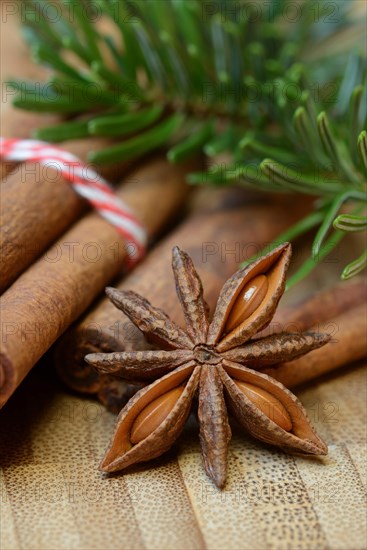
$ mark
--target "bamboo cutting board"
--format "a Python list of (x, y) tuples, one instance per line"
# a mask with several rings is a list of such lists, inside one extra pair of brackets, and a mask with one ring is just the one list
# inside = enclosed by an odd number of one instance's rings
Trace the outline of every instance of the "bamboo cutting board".
[(68, 394), (53, 375), (46, 360), (26, 380), (1, 413), (1, 546), (2, 550), (99, 549), (209, 549), (213, 550), (228, 549), (363, 549), (366, 545), (365, 517), (366, 399), (365, 368), (349, 368), (305, 389), (299, 395), (317, 429), (329, 445), (329, 455), (318, 460), (290, 456), (254, 441), (235, 429), (230, 449), (229, 480), (222, 493), (205, 476), (201, 462), (195, 419), (191, 420), (186, 431), (172, 452), (148, 466), (139, 466), (127, 474), (108, 478), (98, 473), (97, 467), (113, 428), (115, 417), (96, 402)]

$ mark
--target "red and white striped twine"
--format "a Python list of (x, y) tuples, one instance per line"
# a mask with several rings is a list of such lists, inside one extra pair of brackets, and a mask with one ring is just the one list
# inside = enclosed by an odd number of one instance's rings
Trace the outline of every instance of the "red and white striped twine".
[(135, 263), (144, 255), (147, 238), (146, 230), (128, 207), (115, 193), (108, 183), (94, 170), (89, 166), (83, 163), (73, 154), (61, 148), (40, 140), (7, 138), (0, 137), (0, 159), (11, 162), (38, 162), (43, 165), (56, 169), (71, 185), (76, 192), (87, 200), (99, 213), (105, 219), (115, 226), (126, 242), (129, 256), (129, 266)]

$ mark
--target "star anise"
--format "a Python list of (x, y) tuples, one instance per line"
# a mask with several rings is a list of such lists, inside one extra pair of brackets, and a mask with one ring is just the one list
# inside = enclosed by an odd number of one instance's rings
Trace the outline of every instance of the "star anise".
[(186, 333), (161, 310), (153, 307), (146, 299), (131, 291), (121, 291), (111, 288), (106, 290), (111, 301), (128, 316), (143, 333), (148, 341), (162, 348), (159, 350), (89, 354), (85, 359), (101, 372), (122, 376), (126, 379), (142, 382), (155, 381), (138, 391), (128, 402), (119, 415), (114, 436), (101, 464), (102, 471), (111, 472), (121, 470), (135, 463), (152, 459), (167, 451), (179, 435), (190, 412), (194, 397), (198, 393), (198, 413), (202, 454), (206, 471), (218, 487), (223, 487), (226, 479), (228, 444), (231, 436), (227, 408), (252, 436), (267, 443), (298, 452), (314, 455), (327, 455), (327, 446), (313, 429), (299, 400), (278, 381), (255, 370), (295, 358), (323, 345), (329, 340), (329, 336), (317, 333), (283, 333), (255, 339), (255, 335), (269, 324), (285, 288), (285, 274), (291, 258), (291, 246), (287, 243), (234, 274), (223, 286), (211, 323), (200, 279), (189, 256), (176, 247), (173, 251), (173, 268), (177, 292), (184, 312), (187, 328)]

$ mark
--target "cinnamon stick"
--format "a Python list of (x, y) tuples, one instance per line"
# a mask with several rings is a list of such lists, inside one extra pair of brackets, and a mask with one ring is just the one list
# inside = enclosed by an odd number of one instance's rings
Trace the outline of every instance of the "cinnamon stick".
[[(87, 202), (76, 193), (58, 170), (51, 166), (45, 166), (38, 163), (21, 163), (3, 182), (1, 188), (2, 197), (0, 215), (1, 236), (0, 241), (0, 256), (2, 263), (2, 269), (0, 275), (0, 292), (4, 291), (41, 253), (75, 221), (87, 210)], [(86, 139), (63, 143), (63, 147), (85, 161), (88, 151), (92, 148), (102, 148), (107, 141), (97, 138), (92, 140)], [(113, 179), (125, 173), (130, 164), (125, 162), (117, 165), (98, 167), (99, 173), (108, 179)]]
[(282, 332), (302, 332), (313, 328), (313, 330), (320, 330), (321, 325), (328, 321), (337, 317), (347, 310), (366, 302), (367, 296), (367, 289), (365, 280), (362, 278), (355, 278), (349, 281), (339, 283), (330, 288), (326, 289), (311, 296), (304, 297), (301, 301), (297, 301), (295, 304), (279, 308), (268, 327), (258, 334), (260, 337)]
[(0, 161), (0, 182), (7, 177), (8, 174), (13, 171), (16, 167), (17, 166), (13, 163)]
[(342, 366), (359, 360), (367, 355), (367, 312), (366, 303), (349, 309), (337, 317), (331, 318), (323, 325), (318, 324), (314, 327), (305, 327), (317, 331), (329, 332), (332, 336), (332, 340), (327, 345), (293, 361), (285, 363), (273, 368), (268, 368), (261, 371), (277, 379), (287, 387), (293, 387), (328, 373)]
[[(190, 218), (152, 251), (144, 262), (128, 277), (118, 284), (118, 288), (132, 289), (151, 300), (154, 305), (162, 308), (173, 319), (183, 326), (184, 321), (177, 297), (170, 267), (172, 246), (178, 245), (190, 254), (203, 282), (206, 300), (213, 311), (219, 292), (226, 279), (237, 270), (239, 263), (252, 255), (293, 222), (305, 207), (304, 202), (296, 207), (289, 197), (284, 197), (282, 201), (264, 203), (257, 198), (250, 199), (248, 193), (243, 193), (238, 190), (223, 192), (210, 190), (209, 200), (211, 205), (207, 207), (208, 195), (204, 193), (205, 198)], [(66, 333), (57, 346), (55, 353), (55, 361), (60, 375), (69, 386), (78, 391), (95, 394), (110, 410), (117, 410), (125, 399), (126, 385), (113, 378), (99, 375), (83, 361), (85, 354), (93, 352), (135, 348), (145, 345), (141, 335), (123, 315), (104, 297), (81, 322)]]
[[(126, 244), (116, 229), (96, 213), (90, 213), (65, 234), (36, 262), (16, 280), (0, 299), (1, 311), (2, 351), (0, 355), (0, 368), (2, 384), (0, 391), (0, 404), (4, 404), (11, 394), (34, 364), (75, 319), (88, 307), (109, 281), (119, 273), (126, 254)], [(150, 237), (157, 234), (182, 203), (187, 193), (187, 187), (184, 182), (186, 173), (198, 167), (193, 163), (180, 167), (170, 165), (163, 157), (158, 157), (130, 175), (130, 183), (121, 186), (118, 195), (131, 206), (146, 228)]]

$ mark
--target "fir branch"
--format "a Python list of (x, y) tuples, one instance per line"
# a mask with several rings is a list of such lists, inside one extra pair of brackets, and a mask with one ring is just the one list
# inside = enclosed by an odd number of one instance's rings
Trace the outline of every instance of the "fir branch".
[[(286, 20), (286, 0), (258, 7), (254, 2), (225, 0), (215, 3), (192, 0), (166, 0), (163, 4), (154, 0), (93, 0), (52, 2), (37, 0), (25, 0), (25, 38), (29, 40), (34, 59), (52, 69), (54, 77), (43, 87), (33, 83), (12, 82), (18, 93), (14, 104), (24, 109), (63, 113), (70, 118), (62, 123), (36, 132), (37, 137), (53, 141), (96, 135), (113, 137), (117, 142), (103, 151), (90, 153), (90, 159), (96, 162), (110, 162), (147, 153), (158, 147), (168, 146), (168, 159), (178, 163), (199, 150), (209, 156), (207, 172), (188, 175), (191, 184), (224, 185), (235, 183), (264, 191), (307, 193), (323, 200), (315, 202), (315, 211), (280, 238), (294, 238), (313, 228), (317, 229), (311, 256), (293, 280), (298, 280), (309, 272), (327, 252), (330, 243), (339, 240), (349, 231), (365, 227), (362, 215), (366, 202), (367, 146), (366, 120), (367, 110), (366, 61), (358, 52), (361, 25), (352, 21), (351, 2), (336, 3), (337, 18), (331, 19), (322, 2), (300, 2), (302, 16), (296, 21)], [(330, 55), (340, 33), (349, 29), (349, 55)], [(233, 163), (227, 166), (211, 166), (210, 158), (225, 151), (232, 153)], [(365, 264), (365, 255), (346, 267), (342, 277), (349, 277)], [(354, 214), (340, 213), (346, 202)], [(336, 84), (330, 91), (330, 81)]]

